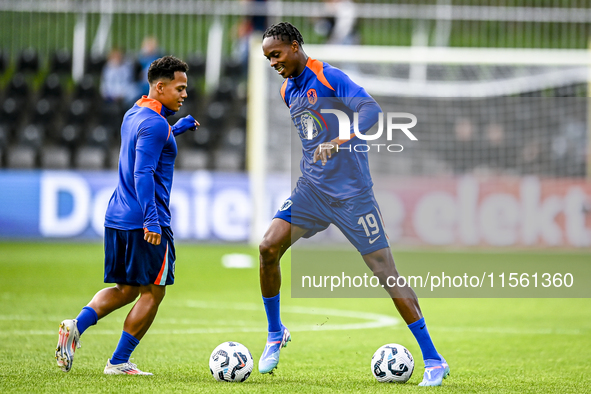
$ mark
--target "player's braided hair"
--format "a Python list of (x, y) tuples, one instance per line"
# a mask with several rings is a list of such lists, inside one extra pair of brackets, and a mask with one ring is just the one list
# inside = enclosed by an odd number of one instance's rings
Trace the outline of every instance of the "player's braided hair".
[(187, 72), (189, 68), (187, 64), (183, 61), (173, 56), (165, 56), (152, 62), (149, 68), (148, 73), (148, 81), (150, 84), (158, 80), (163, 78), (171, 80), (174, 80), (176, 71)]
[(281, 22), (270, 26), (267, 28), (263, 35), (263, 39), (269, 37), (278, 38), (283, 41), (287, 41), (291, 44), (295, 40), (300, 46), (305, 43), (301, 34), (297, 28), (288, 22)]

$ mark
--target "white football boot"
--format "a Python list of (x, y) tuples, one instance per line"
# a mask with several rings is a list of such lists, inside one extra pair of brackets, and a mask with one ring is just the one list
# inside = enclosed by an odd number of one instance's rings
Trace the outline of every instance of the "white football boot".
[(71, 369), (76, 349), (81, 347), (80, 336), (77, 326), (77, 320), (73, 319), (69, 319), (61, 322), (59, 329), (59, 338), (55, 353), (55, 357), (57, 361), (57, 365), (65, 372), (69, 372)]
[(104, 370), (104, 374), (111, 375), (120, 375), (124, 374), (131, 375), (154, 375), (148, 372), (144, 372), (138, 369), (136, 364), (134, 364), (129, 361), (125, 363), (112, 365), (109, 358), (106, 365)]

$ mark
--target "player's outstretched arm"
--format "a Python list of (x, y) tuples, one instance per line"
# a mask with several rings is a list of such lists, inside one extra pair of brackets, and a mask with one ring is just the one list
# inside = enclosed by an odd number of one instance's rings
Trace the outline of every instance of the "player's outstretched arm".
[[(144, 121), (138, 135), (136, 146), (136, 157), (134, 165), (134, 176), (136, 196), (139, 203), (142, 209), (144, 220), (144, 231), (160, 235), (161, 232), (155, 198), (155, 185), (154, 176), (162, 150), (169, 137), (169, 126), (165, 119), (159, 116), (155, 116)], [(154, 236), (150, 236), (150, 240), (155, 241)], [(146, 241), (151, 242), (145, 237)]]
[(196, 130), (198, 126), (200, 126), (199, 122), (194, 119), (190, 114), (185, 117), (179, 119), (171, 129), (175, 137), (182, 134), (188, 130)]

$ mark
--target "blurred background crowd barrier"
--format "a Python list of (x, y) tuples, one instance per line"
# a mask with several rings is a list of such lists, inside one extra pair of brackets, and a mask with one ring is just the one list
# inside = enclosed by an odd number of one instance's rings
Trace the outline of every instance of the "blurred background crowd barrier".
[[(591, 242), (591, 193), (587, 179), (591, 178), (589, 105), (591, 8), (586, 0), (509, 0), (504, 2), (463, 0), (385, 1), (292, 1), (14, 0), (0, 0), (0, 202), (7, 203), (0, 214), (2, 237), (45, 236), (55, 237), (98, 236), (92, 226), (97, 196), (92, 177), (116, 179), (120, 125), (123, 114), (147, 90), (146, 71), (152, 60), (171, 53), (190, 64), (188, 97), (181, 111), (169, 121), (190, 113), (203, 124), (199, 131), (180, 136), (177, 166), (189, 188), (190, 224), (177, 223), (184, 239), (256, 241), (281, 199), (289, 195), (290, 170), (297, 168), (297, 150), (290, 152), (290, 118), (279, 96), (280, 79), (270, 71), (262, 54), (250, 52), (252, 38), (258, 49), (262, 30), (272, 23), (288, 20), (301, 30), (308, 54), (339, 67), (369, 91), (385, 111), (412, 112), (418, 117), (418, 145), (404, 144), (405, 151), (396, 157), (370, 154), (374, 176), (385, 180), (375, 186), (378, 192), (399, 193), (408, 204), (393, 205), (390, 223), (400, 223), (398, 210), (407, 211), (407, 223), (390, 230), (394, 240), (410, 244), (590, 246)], [(508, 226), (517, 231), (511, 241), (502, 241), (484, 224), (477, 238), (467, 236), (467, 214), (480, 224), (488, 221), (462, 207), (462, 185), (470, 184), (481, 190), (510, 190), (519, 202), (519, 183), (533, 179), (543, 189), (537, 201), (561, 201), (544, 205), (546, 225), (536, 224), (535, 229), (556, 223), (564, 237), (527, 229), (526, 219), (493, 225), (502, 234)], [(238, 212), (239, 235), (202, 236), (207, 221), (199, 221), (199, 185), (235, 180), (243, 192), (229, 209)], [(439, 200), (430, 217), (441, 215), (442, 226), (414, 218), (417, 201), (411, 202), (412, 191), (401, 191), (391, 184), (421, 185), (419, 189), (439, 194), (447, 179), (456, 202), (449, 206)], [(87, 211), (75, 205), (87, 197), (67, 188), (42, 195), (44, 178), (63, 175), (81, 176), (89, 182)], [(19, 195), (36, 195), (37, 219), (20, 218)], [(86, 212), (75, 232), (58, 230), (78, 213), (75, 209)], [(488, 208), (493, 217), (512, 216), (502, 208), (518, 203)], [(424, 229), (434, 226), (454, 237), (439, 236)], [(569, 192), (575, 186), (578, 202), (567, 204)], [(40, 214), (48, 209), (56, 215), (53, 222)], [(211, 179), (203, 184), (189, 179)], [(474, 204), (485, 203), (482, 196)]]

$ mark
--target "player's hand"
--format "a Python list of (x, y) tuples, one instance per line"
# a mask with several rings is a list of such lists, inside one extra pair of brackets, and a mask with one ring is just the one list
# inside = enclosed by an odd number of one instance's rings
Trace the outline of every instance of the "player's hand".
[(336, 151), (338, 145), (333, 142), (326, 142), (319, 145), (316, 149), (313, 156), (313, 162), (315, 163), (320, 159), (323, 167)]
[(175, 137), (182, 134), (188, 130), (196, 130), (200, 123), (194, 119), (191, 115), (187, 115), (187, 116), (180, 119), (176, 122), (174, 126), (172, 126), (172, 131)]
[(159, 245), (161, 242), (161, 235), (158, 233), (147, 231), (144, 235), (144, 239), (151, 244), (155, 245)]

